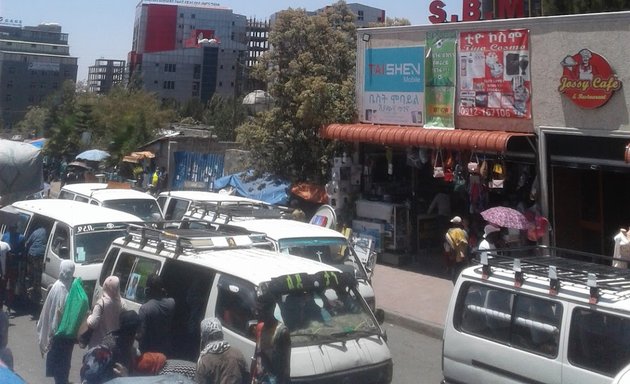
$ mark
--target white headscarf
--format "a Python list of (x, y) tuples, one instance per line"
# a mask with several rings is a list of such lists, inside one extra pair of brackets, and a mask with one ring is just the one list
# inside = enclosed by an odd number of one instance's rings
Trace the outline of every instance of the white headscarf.
[(201, 328), (201, 347), (200, 358), (209, 353), (220, 354), (228, 350), (230, 347), (229, 343), (223, 340), (222, 326), (219, 319), (213, 317), (202, 320), (200, 328)]
[(75, 266), (74, 262), (70, 260), (63, 260), (60, 265), (60, 270), (59, 279), (54, 283), (49, 292), (42, 308), (39, 319), (37, 323), (38, 341), (42, 356), (48, 351), (52, 338), (56, 331), (62, 316), (67, 296), (72, 283)]

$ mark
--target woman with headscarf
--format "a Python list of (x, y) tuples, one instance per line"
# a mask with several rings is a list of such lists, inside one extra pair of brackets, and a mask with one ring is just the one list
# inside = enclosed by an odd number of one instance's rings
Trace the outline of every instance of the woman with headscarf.
[(94, 305), (92, 312), (87, 319), (87, 324), (89, 328), (93, 330), (89, 343), (89, 349), (100, 344), (106, 334), (119, 328), (119, 322), (120, 314), (123, 308), (120, 293), (120, 284), (118, 276), (108, 276), (103, 285), (103, 292), (101, 298)]
[(41, 355), (46, 354), (46, 377), (54, 377), (55, 384), (67, 384), (70, 368), (71, 360), (75, 339), (62, 336), (55, 336), (58, 327), (62, 317), (64, 310), (68, 293), (72, 284), (75, 267), (74, 262), (67, 260), (63, 260), (60, 265), (59, 279), (54, 283), (49, 291), (41, 311), (37, 325), (38, 339)]
[(200, 355), (198, 359), (195, 381), (200, 384), (240, 384), (249, 383), (249, 377), (244, 356), (239, 350), (230, 347), (229, 343), (223, 340), (222, 326), (220, 322), (217, 318), (207, 318), (201, 321), (201, 332)]

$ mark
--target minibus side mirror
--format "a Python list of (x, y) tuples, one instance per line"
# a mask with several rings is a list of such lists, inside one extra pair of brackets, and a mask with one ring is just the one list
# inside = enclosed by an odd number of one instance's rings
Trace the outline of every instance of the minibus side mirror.
[(379, 325), (381, 325), (384, 323), (385, 319), (385, 313), (383, 309), (376, 309), (374, 315), (375, 313), (375, 317)]

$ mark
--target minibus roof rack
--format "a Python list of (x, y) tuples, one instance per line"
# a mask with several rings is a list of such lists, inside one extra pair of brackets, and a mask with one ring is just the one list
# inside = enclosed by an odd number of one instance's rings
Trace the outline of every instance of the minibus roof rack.
[(125, 244), (132, 242), (138, 243), (140, 248), (144, 248), (148, 243), (155, 246), (158, 254), (165, 250), (173, 252), (175, 260), (186, 250), (214, 250), (232, 248), (243, 248), (251, 247), (254, 243), (259, 244), (265, 241), (263, 233), (253, 232), (238, 227), (222, 224), (190, 220), (168, 221), (146, 225), (132, 224), (128, 226), (127, 234), (124, 240)]
[[(474, 250), (472, 257), (486, 268), (484, 273), (491, 273), (492, 268), (499, 268), (505, 270), (514, 270), (516, 278), (523, 278), (527, 275), (549, 278), (551, 283), (560, 287), (559, 282), (565, 282), (589, 287), (619, 296), (623, 292), (623, 296), (630, 296), (630, 270), (611, 266), (611, 261), (616, 260), (612, 257), (591, 253), (541, 245), (539, 246), (502, 249), (487, 251)], [(598, 295), (592, 289), (591, 296)], [(487, 259), (482, 257), (485, 252)]]
[(263, 203), (245, 201), (239, 202), (232, 201), (226, 202), (205, 202), (195, 202), (191, 207), (191, 214), (201, 214), (203, 217), (210, 216), (211, 221), (221, 221), (226, 223), (238, 218), (243, 218), (260, 219), (264, 218), (269, 219), (277, 219), (282, 218), (291, 212), (286, 208), (270, 205)]

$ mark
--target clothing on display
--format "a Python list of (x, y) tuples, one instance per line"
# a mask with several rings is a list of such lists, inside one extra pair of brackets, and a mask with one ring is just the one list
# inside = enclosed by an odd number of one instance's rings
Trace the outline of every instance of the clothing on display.
[(616, 259), (630, 260), (630, 238), (627, 229), (622, 228), (618, 234), (614, 236), (614, 240), (615, 244), (614, 249), (613, 256), (616, 260), (613, 261), (613, 266), (619, 268), (627, 268), (627, 262), (621, 261)]

